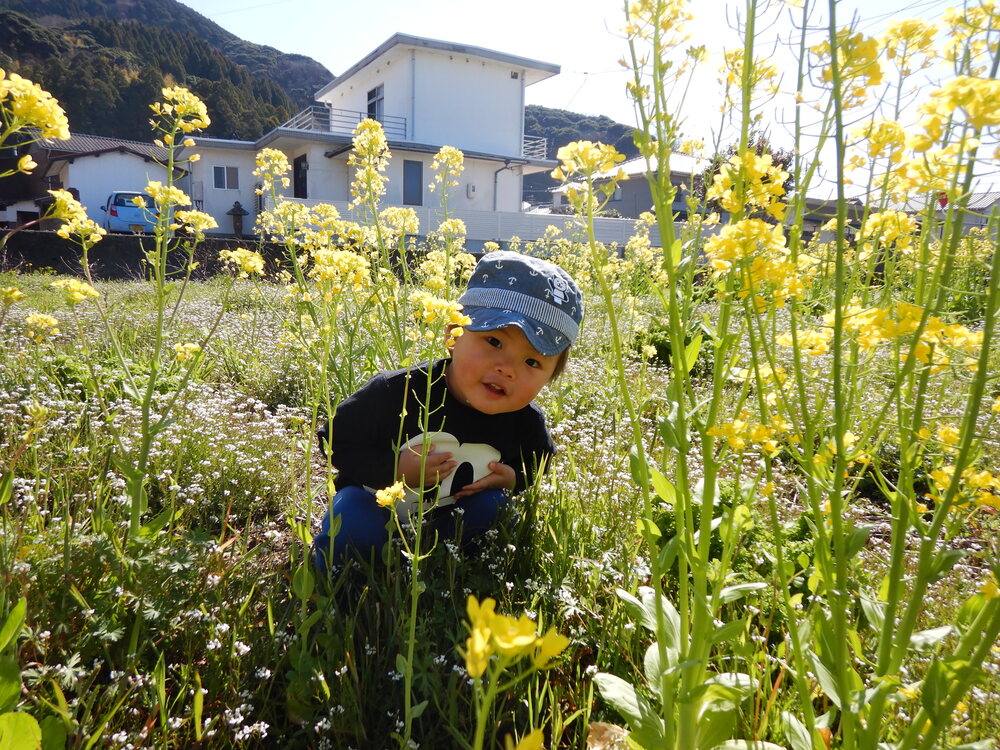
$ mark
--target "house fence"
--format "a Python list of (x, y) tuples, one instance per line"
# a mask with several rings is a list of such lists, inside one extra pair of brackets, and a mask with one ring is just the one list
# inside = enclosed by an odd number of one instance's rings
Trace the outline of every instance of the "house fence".
[[(562, 237), (584, 237), (585, 229), (573, 216), (492, 211), (480, 211), (451, 209), (448, 217), (460, 219), (465, 223), (467, 239), (480, 242), (489, 241), (509, 241), (513, 236), (525, 241), (533, 241), (544, 237), (549, 227), (553, 226), (560, 230)], [(595, 218), (594, 222), (595, 238), (605, 244), (616, 243), (622, 247), (635, 232), (636, 219)], [(416, 214), (420, 223), (420, 235), (438, 228), (444, 217), (440, 207), (409, 206)], [(323, 203), (335, 206), (343, 218), (355, 221), (363, 221), (362, 212), (349, 208), (348, 202), (283, 198), (307, 206)], [(655, 247), (660, 244), (658, 229), (654, 226), (650, 230), (650, 241)], [(260, 208), (268, 209), (273, 205), (269, 196), (265, 196)]]

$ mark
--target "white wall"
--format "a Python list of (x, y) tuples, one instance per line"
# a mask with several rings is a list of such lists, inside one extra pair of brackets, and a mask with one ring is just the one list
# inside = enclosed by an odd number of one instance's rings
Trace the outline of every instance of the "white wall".
[(415, 79), (416, 109), (413, 126), (415, 142), (452, 145), (462, 149), (517, 157), (521, 151), (521, 125), (523, 116), (521, 95), (523, 71), (516, 69), (517, 79), (511, 78), (511, 67), (475, 57), (425, 50), (420, 50), (417, 55)]
[(397, 46), (340, 85), (323, 96), (319, 101), (327, 102), (334, 108), (366, 113), (368, 106), (367, 92), (379, 85), (383, 85), (383, 116), (407, 118), (406, 140), (414, 140), (412, 133), (411, 100), (411, 68), (408, 49)]
[(321, 98), (336, 108), (366, 112), (367, 108), (367, 92), (380, 84), (384, 89), (384, 115), (407, 118), (407, 140), (431, 145), (452, 145), (461, 149), (510, 156), (520, 156), (523, 113), (522, 89), (523, 70), (473, 56), (426, 49), (397, 46)]
[(59, 173), (62, 183), (67, 189), (74, 188), (79, 191), (79, 200), (87, 209), (88, 217), (101, 224), (105, 216), (101, 208), (111, 193), (120, 190), (142, 192), (150, 180), (165, 182), (165, 170), (154, 161), (145, 161), (140, 157), (130, 153), (113, 152), (94, 156), (81, 156), (74, 158), (73, 163), (65, 162)]
[[(244, 233), (249, 233), (254, 225), (256, 198), (254, 190), (257, 178), (253, 176), (256, 152), (252, 149), (214, 148), (208, 145), (200, 144), (191, 151), (200, 154), (200, 160), (190, 165), (190, 178), (183, 180), (179, 186), (193, 199), (203, 201), (201, 209), (215, 218), (219, 228), (210, 233), (232, 234), (233, 229), (232, 217), (225, 213), (232, 209), (234, 202), (239, 201), (242, 207), (249, 212), (243, 222)], [(236, 167), (238, 171), (238, 189), (219, 189), (214, 186), (214, 166)]]

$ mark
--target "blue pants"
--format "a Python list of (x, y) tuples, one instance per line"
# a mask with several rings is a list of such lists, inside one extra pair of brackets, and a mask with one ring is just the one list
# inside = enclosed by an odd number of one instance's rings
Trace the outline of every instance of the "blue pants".
[[(388, 540), (387, 526), (391, 517), (391, 510), (378, 505), (373, 494), (359, 486), (348, 486), (337, 492), (323, 520), (320, 532), (314, 539), (315, 560), (319, 569), (325, 572), (328, 562), (334, 565), (342, 564), (349, 551), (365, 559), (370, 559), (373, 551), (378, 561), (382, 548)], [(462, 498), (453, 505), (436, 508), (425, 514), (426, 526), (422, 532), (432, 538), (436, 535), (439, 540), (455, 540), (456, 526), (461, 525), (461, 542), (464, 543), (492, 527), (502, 509), (508, 501), (506, 494), (500, 490), (490, 489)], [(340, 528), (333, 540), (331, 558), (330, 526), (332, 516), (340, 516)]]

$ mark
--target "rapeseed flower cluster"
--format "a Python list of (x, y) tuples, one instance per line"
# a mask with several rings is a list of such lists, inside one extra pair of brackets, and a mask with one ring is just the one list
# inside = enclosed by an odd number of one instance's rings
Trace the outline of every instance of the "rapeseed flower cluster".
[(912, 254), (912, 242), (918, 230), (916, 220), (905, 212), (892, 210), (871, 213), (865, 221), (858, 235), (858, 239), (861, 249), (858, 255), (859, 260), (865, 260), (872, 256), (877, 250), (894, 248), (904, 254)]
[[(408, 299), (413, 308), (413, 313), (417, 320), (425, 326), (444, 327), (449, 327), (446, 342), (446, 346), (452, 346), (455, 340), (464, 333), (464, 326), (471, 324), (471, 318), (461, 312), (462, 307), (459, 303), (438, 297), (422, 290), (418, 290), (411, 293)], [(432, 341), (437, 338), (437, 333), (429, 327), (424, 329), (422, 336), (426, 341)], [(407, 338), (415, 341), (421, 336), (418, 332), (412, 331), (407, 334)]]
[(938, 29), (937, 25), (921, 19), (906, 19), (890, 23), (881, 40), (888, 59), (893, 60), (903, 75), (907, 76), (916, 71), (930, 66), (936, 57), (934, 44)]
[(263, 258), (258, 252), (249, 250), (245, 248), (238, 248), (234, 250), (225, 249), (219, 252), (219, 260), (224, 264), (234, 268), (238, 271), (238, 278), (247, 278), (252, 275), (262, 276), (265, 271), (265, 262)]
[(100, 241), (107, 231), (87, 217), (86, 210), (69, 191), (62, 189), (48, 191), (54, 201), (46, 214), (50, 218), (59, 219), (63, 222), (57, 231), (57, 235), (65, 239), (75, 236), (91, 244)]
[(284, 188), (290, 187), (290, 181), (287, 175), (290, 170), (290, 165), (287, 157), (280, 149), (266, 148), (258, 152), (255, 160), (256, 166), (252, 174), (261, 179), (261, 186), (255, 190), (258, 196), (266, 192), (270, 193), (276, 190), (278, 185)]
[(740, 154), (734, 154), (713, 177), (713, 183), (705, 195), (708, 200), (718, 200), (723, 209), (732, 213), (742, 212), (744, 208), (764, 210), (767, 214), (778, 220), (784, 219), (786, 205), (779, 200), (785, 194), (784, 183), (789, 177), (789, 173), (773, 162), (772, 154), (758, 154), (751, 150), (747, 150)]
[(217, 228), (217, 221), (210, 215), (201, 211), (193, 210), (189, 211), (179, 210), (174, 213), (174, 223), (171, 224), (170, 228), (175, 231), (183, 228), (191, 232), (196, 240), (200, 240), (204, 238), (205, 232), (209, 229)]
[(348, 158), (348, 165), (354, 172), (351, 184), (352, 208), (366, 203), (377, 204), (385, 193), (388, 180), (385, 174), (391, 156), (381, 123), (376, 120), (366, 118), (360, 122), (353, 132), (353, 148)]
[[(899, 356), (905, 359), (910, 351), (904, 339), (916, 334), (924, 315), (923, 308), (903, 301), (891, 307), (863, 306), (856, 297), (843, 310), (843, 330), (851, 336), (860, 349), (870, 351), (890, 342), (903, 341)], [(912, 349), (917, 362), (931, 366), (931, 373), (940, 373), (951, 361), (948, 351), (957, 351), (967, 356), (963, 363), (975, 370), (975, 362), (972, 358), (977, 355), (983, 339), (983, 332), (974, 332), (960, 324), (949, 324), (936, 316), (928, 316), (925, 325)], [(823, 316), (825, 327), (812, 331), (801, 331), (797, 334), (799, 347), (814, 356), (826, 353), (832, 340), (836, 314), (831, 312)], [(793, 346), (792, 334), (782, 334), (776, 341), (783, 346)]]
[[(842, 103), (846, 109), (862, 105), (867, 101), (868, 89), (879, 85), (883, 82), (883, 73), (879, 60), (879, 41), (873, 37), (868, 37), (859, 32), (852, 33), (851, 29), (843, 28), (836, 33), (837, 61), (843, 89)], [(825, 41), (809, 49), (817, 58), (817, 63), (822, 66), (821, 78), (824, 83), (831, 84), (833, 77), (830, 40)]]
[(184, 87), (175, 86), (162, 88), (163, 102), (156, 102), (149, 106), (154, 114), (170, 121), (182, 132), (188, 133), (208, 127), (211, 123), (205, 104), (201, 99)]
[(200, 344), (195, 343), (179, 343), (174, 345), (175, 357), (178, 362), (185, 362), (194, 359), (201, 350)]
[[(873, 160), (885, 155), (890, 164), (899, 163), (902, 159), (906, 142), (906, 132), (897, 121), (889, 119), (879, 119), (865, 123), (851, 131), (852, 136), (859, 139), (867, 148), (868, 153)], [(858, 156), (859, 161), (852, 166), (863, 166), (866, 162)]]
[[(0, 67), (0, 119), (3, 125), (3, 135), (28, 128), (37, 129), (37, 139), (51, 138), (64, 140), (70, 137), (68, 120), (58, 101), (38, 85), (16, 73), (8, 74)], [(17, 167), (22, 171), (29, 169), (29, 162), (22, 159)]]
[[(961, 474), (958, 499), (953, 507), (959, 509), (967, 507), (970, 502), (979, 507), (989, 509), (994, 512), (1000, 510), (1000, 475), (995, 475), (987, 470), (978, 470), (974, 467), (968, 467)], [(952, 482), (956, 469), (955, 465), (946, 465), (929, 472), (933, 485), (933, 490), (927, 494), (932, 500), (939, 501)]]
[(15, 303), (25, 298), (25, 294), (21, 292), (19, 288), (11, 286), (9, 287), (0, 288), (0, 302), (5, 306), (13, 305)]
[(403, 499), (405, 495), (405, 489), (403, 481), (400, 480), (388, 487), (378, 490), (375, 494), (377, 504), (383, 507), (394, 507), (396, 503)]
[(767, 304), (765, 293), (781, 308), (789, 298), (802, 298), (813, 274), (817, 259), (803, 252), (793, 261), (786, 246), (783, 226), (769, 224), (761, 219), (743, 219), (725, 227), (706, 241), (705, 252), (716, 275), (728, 275), (735, 280), (737, 296), (742, 300), (750, 296), (756, 308), (760, 309)]
[[(724, 77), (725, 98), (722, 106), (724, 110), (740, 105), (737, 99), (742, 88), (744, 56), (742, 47), (724, 52), (723, 59), (724, 63), (720, 70)], [(769, 60), (755, 57), (752, 62), (750, 72), (750, 90), (758, 96), (774, 96), (779, 90), (780, 73), (778, 67)], [(691, 153), (687, 151), (682, 149), (682, 153)], [(738, 92), (734, 97), (733, 91)]]
[(27, 337), (36, 343), (42, 343), (47, 339), (60, 333), (58, 326), (58, 320), (52, 316), (42, 313), (31, 313), (25, 317), (24, 321)]
[(459, 184), (458, 179), (464, 169), (464, 155), (462, 151), (452, 146), (444, 146), (438, 151), (431, 164), (431, 169), (435, 172), (434, 181), (429, 184), (429, 189), (433, 192), (440, 188), (443, 192)]
[(941, 87), (932, 91), (927, 101), (921, 104), (919, 109), (923, 116), (919, 124), (925, 133), (910, 140), (910, 145), (915, 151), (924, 152), (943, 139), (945, 128), (954, 120), (960, 109), (964, 114), (966, 122), (977, 132), (1000, 125), (1000, 81), (990, 78), (980, 78), (962, 75), (949, 80)]
[(958, 69), (964, 68), (968, 74), (981, 77), (986, 75), (992, 56), (996, 53), (998, 44), (996, 31), (1000, 28), (1000, 8), (994, 0), (984, 0), (978, 4), (969, 3), (962, 6), (945, 9), (943, 16), (943, 27), (948, 30), (948, 40), (945, 45), (943, 57)]
[(425, 287), (437, 293), (444, 293), (451, 285), (462, 284), (468, 280), (476, 264), (476, 258), (468, 252), (448, 252), (444, 250), (430, 250), (418, 267), (418, 276)]
[(350, 289), (356, 294), (362, 294), (372, 283), (370, 262), (363, 256), (348, 250), (327, 248), (312, 251), (313, 264), (308, 273), (309, 277), (315, 280), (319, 291), (326, 302), (331, 302), (345, 290)]
[(191, 199), (181, 190), (173, 185), (165, 185), (159, 181), (149, 181), (144, 190), (155, 202), (159, 207), (182, 206), (186, 206), (191, 205)]
[(495, 613), (495, 600), (488, 598), (481, 603), (470, 594), (467, 604), (469, 635), (463, 655), (466, 661), (466, 668), (470, 678), (477, 679), (484, 674), (492, 657), (496, 655), (510, 663), (526, 656), (530, 656), (534, 669), (545, 669), (551, 666), (552, 660), (562, 653), (569, 644), (569, 639), (558, 633), (553, 626), (542, 636), (537, 635), (535, 622), (526, 615), (516, 618)]
[(50, 285), (52, 288), (63, 290), (67, 304), (72, 306), (89, 299), (97, 298), (99, 294), (91, 285), (83, 281), (76, 279), (66, 279), (54, 281)]
[(780, 440), (790, 428), (790, 424), (780, 416), (774, 416), (768, 425), (752, 421), (748, 410), (743, 410), (738, 418), (730, 422), (714, 425), (706, 430), (706, 434), (710, 436), (725, 439), (728, 445), (733, 451), (741, 453), (751, 447), (755, 447), (767, 455), (772, 457), (781, 452)]

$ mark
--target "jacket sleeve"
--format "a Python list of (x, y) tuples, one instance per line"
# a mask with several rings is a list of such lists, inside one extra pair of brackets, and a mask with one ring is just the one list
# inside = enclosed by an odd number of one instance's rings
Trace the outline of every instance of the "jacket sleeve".
[(393, 484), (396, 458), (393, 446), (399, 427), (402, 393), (395, 393), (384, 377), (376, 376), (338, 406), (331, 424), (331, 464), (339, 470), (338, 487), (341, 482), (368, 486), (373, 489), (380, 489)]

